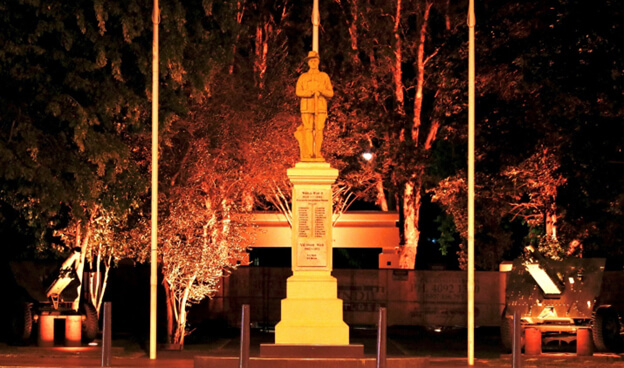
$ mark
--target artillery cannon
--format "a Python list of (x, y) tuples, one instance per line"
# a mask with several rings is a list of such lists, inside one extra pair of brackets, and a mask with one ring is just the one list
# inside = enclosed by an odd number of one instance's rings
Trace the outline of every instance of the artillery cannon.
[(511, 349), (513, 318), (514, 312), (518, 312), (521, 319), (522, 330), (531, 327), (540, 331), (545, 342), (556, 340), (570, 342), (576, 340), (576, 335), (579, 329), (590, 329), (595, 348), (600, 351), (619, 351), (622, 343), (621, 337), (622, 327), (620, 319), (622, 313), (619, 292), (610, 290), (617, 286), (605, 281), (605, 258), (571, 258), (561, 261), (546, 259), (531, 247), (527, 247), (531, 255), (528, 259), (516, 259), (508, 276), (505, 303), (501, 324), (501, 337), (506, 348)]
[[(15, 284), (12, 288), (14, 292), (11, 298), (11, 322), (9, 336), (11, 342), (21, 344), (27, 343), (31, 338), (34, 323), (39, 323), (39, 338), (44, 331), (51, 335), (53, 341), (54, 319), (60, 319), (71, 320), (80, 323), (79, 328), (81, 338), (83, 342), (89, 342), (95, 339), (99, 330), (97, 313), (93, 305), (87, 301), (81, 301), (77, 292), (77, 286), (81, 284), (77, 274), (82, 271), (80, 249), (75, 249), (59, 268), (57, 264), (49, 264), (37, 262), (12, 262), (10, 266), (14, 276)], [(43, 319), (48, 326), (44, 327)]]

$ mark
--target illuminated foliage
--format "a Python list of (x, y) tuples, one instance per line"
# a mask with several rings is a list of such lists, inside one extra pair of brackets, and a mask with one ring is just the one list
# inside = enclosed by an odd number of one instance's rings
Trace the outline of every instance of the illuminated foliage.
[[(66, 253), (70, 247), (81, 247), (83, 252), (82, 264), (87, 263), (90, 269), (103, 274), (91, 292), (92, 303), (101, 304), (109, 268), (120, 257), (145, 258), (146, 237), (144, 232), (146, 221), (141, 211), (147, 192), (149, 142), (145, 133), (149, 131), (149, 97), (151, 74), (152, 3), (148, 1), (110, 1), (88, 0), (72, 2), (50, 1), (0, 1), (2, 22), (7, 25), (0, 39), (0, 71), (3, 83), (0, 100), (0, 198), (17, 210), (35, 233), (39, 253)], [(214, 34), (207, 35), (201, 32), (204, 13), (187, 12), (180, 2), (167, 2), (162, 5), (161, 61), (162, 93), (164, 126), (186, 110), (196, 92), (206, 90), (212, 70), (211, 58), (204, 57), (209, 49), (216, 58), (222, 38)], [(203, 9), (201, 1), (187, 6)], [(216, 8), (214, 18), (221, 15)]]
[[(514, 258), (524, 242), (538, 242), (547, 253), (597, 254), (607, 248), (620, 252), (622, 211), (621, 144), (623, 111), (620, 87), (623, 83), (621, 7), (615, 2), (554, 1), (489, 1), (477, 3), (477, 221), (478, 261), (483, 269), (495, 269), (502, 258)], [(0, 42), (0, 109), (0, 197), (35, 229), (40, 250), (50, 250), (54, 232), (63, 238), (54, 248), (83, 244), (86, 260), (93, 260), (92, 268), (108, 265), (117, 257), (145, 258), (148, 241), (146, 210), (149, 146), (148, 138), (151, 71), (151, 1), (13, 1), (0, 1), (3, 32)], [(163, 248), (172, 288), (191, 285), (187, 296), (176, 290), (178, 317), (191, 301), (213, 293), (214, 280), (230, 266), (194, 270), (184, 256), (221, 258), (210, 254), (226, 254), (225, 240), (236, 254), (249, 242), (236, 234), (237, 215), (253, 209), (287, 210), (290, 190), (285, 171), (298, 159), (293, 132), (300, 119), (293, 87), (311, 43), (310, 3), (294, 1), (174, 1), (161, 2), (161, 118)], [(465, 4), (446, 1), (400, 1), (336, 0), (321, 2), (321, 69), (330, 75), (337, 94), (330, 104), (324, 149), (328, 161), (341, 172), (336, 189), (337, 208), (344, 208), (356, 197), (380, 209), (403, 211), (406, 267), (414, 267), (416, 247), (428, 243), (419, 233), (430, 212), (423, 212), (439, 204), (449, 216), (440, 219), (446, 249), (454, 248), (448, 218), (454, 219), (455, 231), (465, 238), (465, 143), (466, 45)], [(364, 151), (373, 153), (371, 161), (361, 158)]]
[[(568, 250), (568, 245), (561, 242), (561, 236), (557, 236), (557, 224), (562, 218), (557, 210), (556, 202), (558, 190), (565, 184), (565, 180), (559, 172), (559, 156), (548, 149), (543, 148), (517, 165), (503, 167), (498, 175), (486, 175), (479, 173), (476, 179), (475, 200), (477, 208), (486, 210), (476, 211), (476, 231), (479, 250), (478, 264), (485, 269), (495, 269), (505, 254), (512, 246), (510, 224), (518, 221), (529, 231), (524, 245), (532, 244), (537, 245), (540, 252), (551, 258), (561, 258)], [(461, 267), (465, 269), (467, 229), (467, 189), (464, 171), (440, 181), (436, 187), (429, 191), (433, 194), (432, 200), (440, 204), (453, 219), (457, 231), (462, 239), (459, 255)]]
[(85, 287), (88, 302), (94, 306), (99, 317), (111, 267), (124, 258), (142, 259), (141, 245), (137, 245), (136, 240), (127, 240), (128, 230), (128, 213), (117, 214), (106, 208), (95, 206), (88, 212), (92, 215), (86, 220), (71, 219), (68, 225), (61, 229), (57, 229), (53, 232), (64, 244), (81, 250), (80, 268), (86, 267), (85, 271), (89, 271), (89, 279), (83, 279), (83, 272), (77, 272), (81, 284), (79, 288)]
[[(614, 224), (622, 219), (612, 212), (618, 205), (622, 186), (620, 142), (614, 137), (622, 135), (622, 101), (617, 92), (622, 76), (622, 50), (617, 45), (622, 39), (619, 19), (622, 15), (622, 7), (611, 1), (594, 4), (581, 1), (477, 2), (477, 142), (476, 241), (477, 261), (484, 269), (495, 269), (497, 261), (518, 257), (523, 246), (533, 243), (551, 257), (615, 254), (622, 258), (617, 241), (623, 237)], [(465, 222), (459, 215), (465, 205), (461, 194), (456, 198), (462, 201), (445, 200), (444, 190), (451, 194), (464, 186), (464, 173), (445, 172), (443, 164), (434, 168), (442, 181), (432, 193), (455, 219), (457, 230), (462, 234)], [(456, 148), (464, 132), (457, 131), (448, 139)], [(589, 13), (597, 16), (588, 18)]]
[(169, 189), (164, 207), (168, 210), (161, 223), (160, 233), (162, 238), (161, 257), (165, 288), (167, 294), (169, 323), (175, 323), (174, 331), (169, 331), (170, 342), (183, 344), (186, 333), (186, 313), (190, 304), (199, 302), (206, 297), (211, 297), (217, 291), (220, 278), (236, 267), (237, 261), (243, 260), (246, 249), (251, 243), (250, 239), (246, 239), (240, 229), (245, 223), (242, 214), (246, 212), (242, 207), (242, 197), (246, 191), (244, 178), (240, 167), (236, 165), (224, 155), (194, 143), (185, 160), (189, 164), (183, 165), (184, 177)]
[[(282, 96), (279, 86), (268, 81), (262, 88), (248, 84), (252, 79), (224, 73), (214, 76), (220, 88), (214, 88), (202, 104), (195, 104), (187, 116), (173, 121), (163, 138), (161, 215), (162, 269), (168, 298), (169, 336), (170, 342), (183, 344), (186, 333), (186, 314), (191, 304), (215, 294), (220, 279), (236, 267), (237, 261), (245, 259), (247, 248), (254, 243), (242, 229), (249, 224), (251, 211), (272, 202), (269, 196), (285, 182), (287, 168), (293, 165), (297, 157), (295, 144), (289, 144), (296, 117), (271, 107), (271, 102), (282, 104), (281, 99), (257, 98), (261, 92)], [(247, 91), (246, 95), (236, 93), (237, 89)]]

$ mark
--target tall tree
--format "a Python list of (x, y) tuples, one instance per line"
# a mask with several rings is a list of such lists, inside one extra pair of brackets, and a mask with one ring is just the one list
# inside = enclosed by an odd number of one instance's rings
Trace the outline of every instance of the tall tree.
[[(479, 17), (491, 20), (477, 26), (478, 54), (484, 55), (477, 71), (478, 104), (488, 108), (479, 110), (478, 125), (477, 201), (485, 210), (477, 214), (479, 227), (477, 234), (478, 248), (497, 255), (492, 261), (480, 265), (485, 268), (495, 267), (497, 261), (518, 255), (522, 245), (542, 240), (542, 251), (553, 257), (599, 254), (612, 247), (611, 242), (619, 237), (608, 224), (619, 217), (617, 208), (622, 208), (618, 187), (622, 182), (622, 176), (617, 174), (617, 143), (609, 137), (618, 136), (623, 127), (616, 121), (623, 111), (621, 101), (614, 94), (621, 76), (621, 50), (614, 46), (619, 38), (617, 17), (622, 14), (622, 6), (613, 2), (604, 2), (592, 8), (591, 13), (601, 15), (596, 18), (583, 16), (589, 12), (589, 5), (580, 1), (520, 2), (482, 2)], [(459, 174), (443, 182), (434, 193), (438, 199), (464, 185)], [(455, 223), (461, 234), (464, 222), (458, 217)], [(450, 202), (446, 203), (457, 208), (462, 202)], [(610, 239), (606, 242), (600, 240), (607, 232)], [(450, 213), (459, 214), (454, 208)]]
[[(127, 218), (139, 216), (146, 193), (147, 151), (147, 116), (150, 86), (151, 2), (139, 0), (103, 2), (98, 0), (71, 2), (53, 1), (1, 1), (0, 7), (6, 28), (0, 38), (0, 71), (5, 88), (0, 94), (0, 105), (4, 111), (0, 118), (0, 197), (20, 212), (37, 232), (39, 249), (82, 247), (83, 262), (92, 262), (94, 270), (104, 265), (103, 283), (93, 298), (100, 301), (111, 256), (124, 254), (110, 247), (125, 248), (106, 234), (127, 228)], [(224, 59), (224, 45), (231, 46), (219, 33), (226, 29), (214, 31), (214, 22), (230, 9), (199, 1), (192, 3), (175, 1), (164, 4), (160, 16), (162, 33), (161, 62), (162, 80), (166, 87), (161, 95), (164, 127), (177, 116), (184, 114), (192, 102), (210, 93), (214, 59)]]
[[(105, 9), (99, 1), (84, 1), (77, 3), (16, 1), (1, 3), (3, 21), (7, 26), (1, 38), (0, 71), (5, 88), (0, 94), (0, 105), (4, 111), (0, 118), (0, 196), (18, 210), (38, 234), (37, 239), (40, 249), (50, 248), (52, 229), (66, 241), (65, 247), (82, 247), (83, 262), (97, 252), (92, 237), (104, 229), (96, 223), (102, 212), (123, 214), (137, 206), (137, 200), (144, 190), (145, 183), (138, 174), (144, 170), (144, 161), (135, 147), (142, 144), (141, 125), (147, 101), (144, 96), (145, 78), (140, 72), (147, 61), (141, 50), (142, 45), (141, 30), (147, 26), (138, 2), (112, 3)], [(63, 245), (58, 243), (57, 250), (63, 252)]]
[(206, 115), (198, 113), (200, 109), (173, 124), (177, 131), (172, 139), (175, 145), (165, 153), (178, 155), (165, 157), (167, 164), (164, 171), (169, 185), (163, 188), (165, 195), (161, 201), (162, 215), (161, 237), (163, 241), (161, 252), (162, 271), (167, 301), (168, 338), (170, 343), (183, 344), (186, 333), (186, 318), (188, 307), (217, 292), (220, 278), (236, 267), (238, 261), (242, 260), (246, 249), (251, 243), (246, 239), (240, 228), (245, 222), (242, 215), (245, 211), (243, 198), (254, 178), (250, 176), (249, 163), (241, 161), (238, 155), (243, 143), (241, 133), (245, 131), (219, 119), (211, 119)]

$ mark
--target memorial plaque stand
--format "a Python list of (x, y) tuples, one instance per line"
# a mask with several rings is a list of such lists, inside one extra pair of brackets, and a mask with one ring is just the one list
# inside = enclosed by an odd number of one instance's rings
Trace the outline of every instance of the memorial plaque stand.
[(287, 295), (281, 304), (281, 321), (275, 326), (275, 345), (349, 345), (349, 327), (343, 320), (343, 301), (337, 298), (337, 280), (331, 276), (332, 264), (332, 186), (338, 175), (338, 171), (325, 162), (298, 162), (295, 167), (288, 170), (288, 176), (294, 186), (293, 191), (292, 262), (293, 274), (287, 281)]

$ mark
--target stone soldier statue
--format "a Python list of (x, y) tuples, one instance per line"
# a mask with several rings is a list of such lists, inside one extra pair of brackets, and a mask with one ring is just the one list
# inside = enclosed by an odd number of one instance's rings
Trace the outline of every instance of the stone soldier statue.
[(298, 141), (300, 146), (301, 161), (322, 161), (324, 160), (321, 154), (321, 148), (323, 137), (323, 131), (327, 115), (327, 98), (331, 98), (334, 94), (330, 79), (326, 73), (319, 71), (318, 67), (320, 60), (317, 51), (310, 51), (306, 59), (309, 66), (309, 70), (301, 75), (297, 81), (296, 90), (296, 95), (301, 98), (300, 108), (302, 119), (302, 123), (297, 129), (294, 135)]

